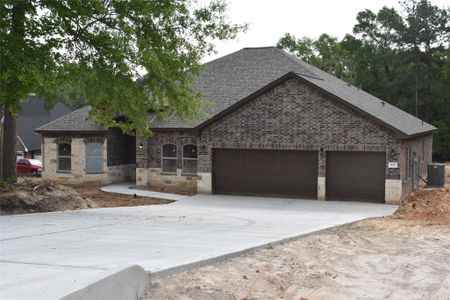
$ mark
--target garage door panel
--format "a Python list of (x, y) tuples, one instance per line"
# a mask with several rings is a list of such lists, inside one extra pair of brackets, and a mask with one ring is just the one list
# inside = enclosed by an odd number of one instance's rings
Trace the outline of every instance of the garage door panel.
[(215, 193), (224, 194), (298, 197), (315, 198), (317, 193), (317, 153), (312, 151), (274, 150), (230, 149), (213, 149), (213, 189)]
[(326, 179), (326, 196), (328, 200), (336, 200), (378, 202), (384, 202), (385, 184), (385, 153), (377, 152), (347, 152), (331, 151), (327, 152)]

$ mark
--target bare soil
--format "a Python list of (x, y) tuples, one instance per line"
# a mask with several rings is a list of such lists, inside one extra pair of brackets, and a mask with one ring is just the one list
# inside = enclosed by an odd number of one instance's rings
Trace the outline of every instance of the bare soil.
[(303, 237), (296, 240), (243, 255), (224, 262), (177, 274), (166, 278), (155, 279), (144, 299), (292, 299), (298, 300), (331, 299), (450, 299), (450, 194), (448, 189), (424, 189), (409, 195), (399, 210), (391, 217), (369, 219)]
[(166, 204), (173, 201), (143, 197), (129, 195), (113, 194), (100, 191), (100, 186), (95, 186), (73, 187), (63, 185), (48, 183), (39, 178), (20, 178), (17, 183), (0, 188), (0, 215), (31, 213), (71, 210), (92, 208), (105, 207), (132, 206)]
[(101, 207), (111, 207), (130, 206), (151, 205), (155, 205), (172, 203), (173, 201), (161, 199), (146, 197), (127, 195), (112, 193), (107, 193), (100, 190), (100, 186), (87, 186), (83, 187), (74, 187), (75, 190), (81, 195), (92, 200), (97, 203)]

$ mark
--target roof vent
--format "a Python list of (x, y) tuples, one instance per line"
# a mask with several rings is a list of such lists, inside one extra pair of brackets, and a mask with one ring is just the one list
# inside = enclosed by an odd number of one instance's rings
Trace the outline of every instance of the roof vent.
[(383, 101), (381, 101), (382, 106), (384, 107), (385, 106), (385, 102)]

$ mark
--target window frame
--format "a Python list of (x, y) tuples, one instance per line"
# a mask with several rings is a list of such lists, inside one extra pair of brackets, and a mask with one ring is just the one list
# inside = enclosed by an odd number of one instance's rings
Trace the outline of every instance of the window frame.
[[(71, 173), (72, 169), (72, 164), (71, 162), (72, 158), (71, 143), (70, 143), (66, 141), (62, 141), (57, 144), (57, 172), (60, 173)], [(70, 162), (70, 168), (67, 170), (60, 169), (60, 159), (63, 158), (68, 158)], [(70, 149), (70, 155), (60, 155), (60, 146), (62, 145), (65, 144), (69, 145)]]
[[(103, 152), (103, 143), (96, 141), (91, 141), (93, 142), (89, 142), (85, 143), (85, 173), (88, 174), (101, 174), (105, 172), (103, 162), (104, 157)], [(101, 152), (100, 156), (89, 156), (89, 158), (93, 158), (100, 159), (101, 165), (101, 170), (99, 171), (88, 171), (87, 168), (87, 164), (88, 158), (87, 151), (86, 151), (89, 144), (96, 144), (100, 145), (101, 150), (100, 154)]]
[[(198, 171), (198, 150), (198, 146), (194, 144), (186, 144), (182, 146), (182, 175), (196, 176)], [(195, 173), (191, 173), (185, 172), (184, 168), (185, 160), (192, 160), (196, 161), (197, 169), (197, 170)], [(194, 158), (189, 158), (184, 156), (184, 148), (187, 146), (194, 146), (196, 150), (196, 157)]]
[[(176, 144), (172, 143), (166, 143), (161, 145), (161, 174), (170, 175), (177, 175), (178, 163), (178, 147)], [(174, 172), (164, 170), (164, 160), (175, 160), (175, 165), (176, 167)], [(168, 157), (164, 156), (164, 146), (168, 146), (166, 145), (171, 145), (175, 147), (175, 156), (173, 157)]]

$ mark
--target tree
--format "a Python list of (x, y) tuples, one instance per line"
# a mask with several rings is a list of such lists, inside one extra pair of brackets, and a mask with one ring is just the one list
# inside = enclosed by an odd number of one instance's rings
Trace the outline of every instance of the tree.
[(279, 39), (278, 47), (285, 49), (314, 65), (349, 82), (386, 101), (401, 108), (438, 127), (434, 140), (434, 157), (439, 160), (450, 159), (450, 108), (450, 9), (434, 6), (427, 0), (408, 0), (403, 2), (403, 11), (399, 12), (392, 8), (383, 7), (377, 13), (367, 10), (357, 13), (357, 22), (353, 29), (353, 35), (348, 34), (340, 41), (324, 34), (316, 40), (309, 38), (298, 39), (290, 33)]
[[(214, 0), (203, 6), (192, 0), (132, 0), (126, 1), (112, 0), (0, 0), (0, 104), (5, 110), (3, 148), (3, 177), (15, 177), (15, 117), (20, 108), (20, 102), (32, 92), (47, 100), (50, 107), (62, 90), (69, 91), (93, 106), (92, 117), (94, 121), (107, 127), (118, 127), (127, 133), (135, 130), (141, 133), (148, 133), (147, 111), (154, 111), (161, 117), (174, 114), (187, 118), (196, 118), (202, 103), (198, 94), (191, 86), (192, 75), (200, 71), (200, 59), (206, 54), (214, 50), (213, 41), (233, 38), (246, 26), (231, 24), (226, 17), (226, 4), (220, 0)], [(126, 115), (130, 122), (116, 122), (113, 117), (119, 114)]]

